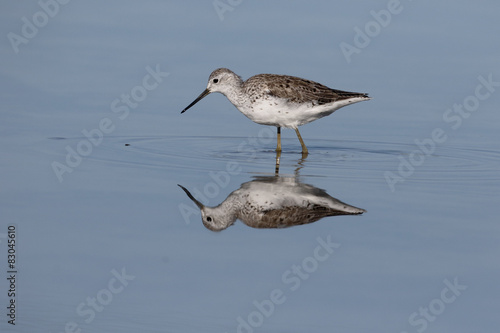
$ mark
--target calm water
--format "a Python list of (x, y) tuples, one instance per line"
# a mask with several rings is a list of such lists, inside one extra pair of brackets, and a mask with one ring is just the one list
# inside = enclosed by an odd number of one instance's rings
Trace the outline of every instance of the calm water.
[[(256, 177), (274, 174), (274, 138), (261, 135), (273, 132), (264, 130), (251, 151), (237, 151), (250, 137), (171, 137), (167, 136), (111, 137), (60, 183), (54, 183), (30, 195), (20, 190), (9, 197), (10, 203), (29, 208), (26, 221), (17, 222), (19, 245), (20, 277), (19, 328), (28, 331), (42, 324), (53, 332), (63, 331), (66, 325), (76, 325), (84, 331), (202, 331), (215, 332), (251, 329), (262, 331), (338, 330), (352, 332), (369, 332), (375, 329), (412, 330), (423, 327), (425, 317), (419, 314), (410, 326), (409, 317), (440, 297), (447, 281), (468, 287), (450, 304), (434, 301), (432, 311), (442, 313), (442, 319), (427, 323), (435, 329), (458, 326), (474, 328), (465, 315), (479, 306), (493, 306), (497, 300), (492, 290), (498, 269), (493, 251), (497, 248), (497, 224), (491, 209), (497, 199), (499, 152), (485, 147), (448, 145), (438, 147), (434, 153), (392, 192), (384, 177), (386, 170), (397, 172), (399, 160), (417, 147), (394, 142), (308, 139), (310, 155), (302, 160), (298, 141), (291, 138), (283, 140), (285, 150), (281, 159), (280, 173), (325, 190), (335, 198), (368, 211), (361, 216), (327, 217), (313, 224), (275, 230), (250, 228), (239, 222), (218, 234), (204, 228), (196, 207), (175, 184), (182, 184), (210, 205), (218, 205), (232, 191)], [(64, 154), (49, 154), (68, 145), (76, 146), (84, 137), (70, 138), (47, 138), (33, 144), (31, 164), (64, 158)], [(322, 244), (319, 239), (336, 245), (320, 251), (321, 260), (315, 259), (316, 248)], [(491, 317), (485, 312), (479, 316), (486, 327)], [(113, 271), (125, 280), (123, 287)], [(87, 298), (96, 300), (96, 311)]]
[[(496, 210), (500, 196), (499, 98), (500, 94), (499, 46), (490, 42), (498, 29), (498, 4), (400, 2), (404, 8), (348, 62), (339, 46), (342, 42), (354, 44), (356, 31), (375, 19), (372, 13), (387, 9), (387, 0), (368, 4), (294, 3), (275, 1), (265, 6), (256, 2), (234, 2), (221, 19), (212, 3), (198, 4), (157, 1), (137, 2), (69, 2), (15, 53), (8, 37), (0, 42), (3, 64), (0, 77), (0, 273), (0, 332), (498, 332), (500, 231)], [(343, 202), (367, 210), (363, 215), (326, 217), (311, 224), (281, 229), (253, 229), (239, 221), (217, 234), (203, 227), (199, 210), (176, 184), (181, 184), (206, 205), (216, 206), (247, 182), (275, 176), (275, 129), (251, 123), (220, 95), (210, 96), (181, 116), (179, 112), (204, 89), (210, 71), (223, 65), (246, 77), (263, 72), (289, 74), (309, 78), (339, 89), (368, 92), (374, 99), (341, 109), (329, 117), (300, 128), (310, 154), (303, 159), (294, 131), (283, 130), (280, 176), (323, 191)], [(0, 32), (22, 34), (23, 16), (30, 21), (41, 6), (34, 4), (13, 4), (1, 11)], [(10, 275), (7, 263), (9, 226), (16, 229), (16, 326), (8, 324)], [(152, 71), (162, 71), (157, 87), (140, 96), (145, 76)], [(134, 107), (119, 101), (124, 94), (139, 96)], [(101, 140), (95, 129), (106, 132)]]

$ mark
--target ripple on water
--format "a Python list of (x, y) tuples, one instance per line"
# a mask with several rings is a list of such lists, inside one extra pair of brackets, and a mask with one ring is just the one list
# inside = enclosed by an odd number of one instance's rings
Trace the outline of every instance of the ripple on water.
[[(275, 154), (274, 138), (268, 144), (260, 145), (243, 137), (185, 137), (163, 136), (144, 136), (140, 137), (109, 137), (86, 158), (110, 163), (141, 165), (154, 168), (200, 171), (220, 170), (230, 161), (238, 163), (244, 167), (245, 172), (274, 172)], [(289, 173), (298, 168), (302, 170), (300, 174), (328, 176), (340, 175), (360, 179), (383, 179), (385, 172), (389, 171), (399, 176), (401, 170), (407, 170), (402, 164), (409, 161), (412, 153), (418, 149), (416, 145), (393, 142), (342, 140), (308, 140), (309, 155), (303, 160), (300, 151), (300, 145), (294, 139), (283, 139), (284, 151), (281, 156), (281, 170)], [(422, 155), (422, 163), (413, 165), (414, 170), (410, 177), (419, 181), (446, 182), (454, 181), (465, 182), (499, 180), (500, 153), (494, 150), (448, 145), (441, 145), (430, 155)], [(74, 145), (83, 138), (64, 139), (74, 141)]]
[[(253, 169), (267, 168), (269, 172), (274, 172), (274, 166), (276, 157), (274, 140), (269, 144), (258, 146), (253, 144), (243, 137), (142, 137), (130, 138), (118, 138), (113, 142), (108, 142), (108, 148), (117, 151), (125, 151), (134, 153), (125, 157), (123, 162), (127, 163), (127, 158), (135, 163), (158, 164), (159, 166), (202, 171), (220, 169), (221, 165), (229, 161), (236, 162), (244, 166), (251, 173)], [(355, 170), (362, 170), (374, 165), (379, 165), (376, 169), (381, 169), (385, 161), (394, 160), (396, 155), (404, 153), (405, 145), (356, 141), (308, 140), (309, 155), (303, 159), (299, 145), (292, 139), (288, 140), (284, 139), (282, 144), (286, 147), (281, 156), (281, 167), (303, 167), (309, 169), (308, 174), (320, 169), (343, 166)]]

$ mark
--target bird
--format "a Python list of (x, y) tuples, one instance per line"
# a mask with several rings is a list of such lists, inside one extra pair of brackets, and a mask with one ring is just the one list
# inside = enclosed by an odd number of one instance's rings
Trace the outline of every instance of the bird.
[(274, 175), (276, 176), (258, 176), (253, 180), (242, 184), (239, 189), (233, 191), (220, 205), (213, 207), (206, 206), (199, 202), (183, 185), (178, 185), (197, 206), (201, 210), (202, 220), (205, 227), (212, 231), (221, 231), (233, 225), (238, 218), (248, 226), (255, 228), (282, 228), (311, 223), (328, 216), (349, 215), (359, 215), (367, 210), (352, 206), (330, 196), (323, 190), (308, 184), (302, 183), (295, 177)]
[(181, 115), (209, 94), (217, 92), (223, 94), (238, 110), (255, 123), (277, 127), (277, 143), (276, 152), (281, 154), (281, 127), (294, 129), (302, 147), (302, 154), (307, 156), (308, 150), (297, 127), (329, 115), (341, 107), (355, 103), (372, 99), (365, 93), (351, 92), (333, 89), (313, 81), (293, 76), (273, 74), (260, 74), (250, 77), (245, 81), (232, 71), (226, 68), (218, 68), (210, 74), (206, 88), (194, 101), (181, 111)]

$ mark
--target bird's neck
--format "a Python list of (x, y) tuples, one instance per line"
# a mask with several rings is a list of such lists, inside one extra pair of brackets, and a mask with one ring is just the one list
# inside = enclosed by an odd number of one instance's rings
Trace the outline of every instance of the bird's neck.
[(223, 93), (233, 105), (239, 109), (244, 105), (246, 104), (248, 98), (246, 94), (244, 93), (242, 84), (241, 84), (233, 86), (230, 90), (229, 90)]

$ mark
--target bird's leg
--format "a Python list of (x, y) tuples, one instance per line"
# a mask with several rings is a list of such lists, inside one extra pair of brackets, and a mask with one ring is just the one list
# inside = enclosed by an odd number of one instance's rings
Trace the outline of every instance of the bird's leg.
[(301, 144), (302, 148), (302, 153), (303, 157), (308, 155), (308, 150), (304, 143), (302, 138), (299, 132), (298, 128), (295, 128), (296, 133), (299, 140)]
[(281, 153), (281, 127), (277, 127), (277, 146), (276, 151), (277, 153)]

